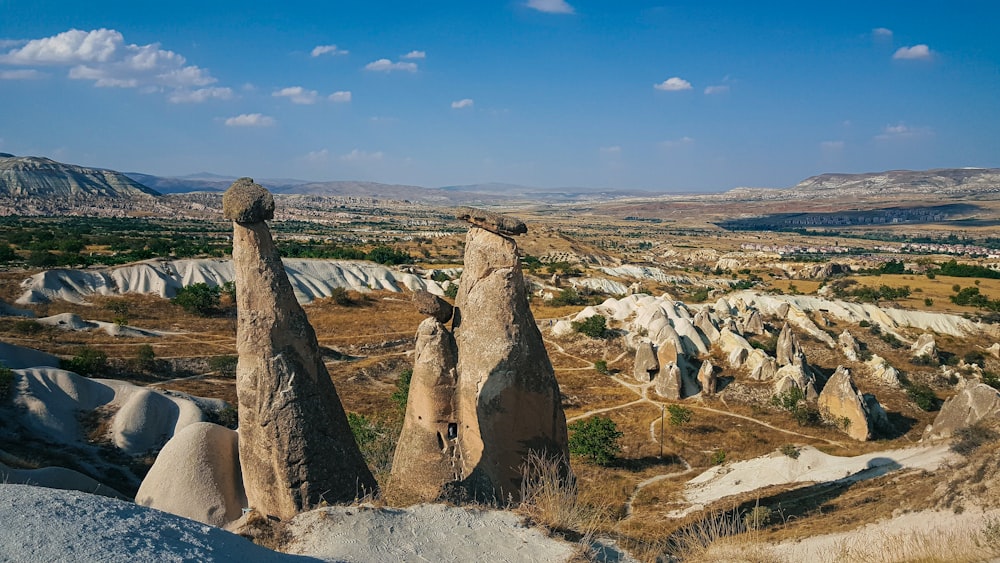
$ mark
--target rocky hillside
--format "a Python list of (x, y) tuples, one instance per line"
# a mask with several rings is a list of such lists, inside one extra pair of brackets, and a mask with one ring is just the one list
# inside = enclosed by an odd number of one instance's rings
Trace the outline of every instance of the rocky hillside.
[(19, 157), (5, 153), (0, 153), (0, 197), (54, 199), (72, 197), (101, 197), (120, 198), (147, 197), (160, 194), (118, 172), (110, 170), (91, 168), (62, 163), (43, 157)]
[(935, 169), (923, 171), (897, 170), (877, 173), (849, 174), (828, 173), (808, 178), (791, 189), (795, 191), (814, 194), (821, 192), (831, 191), (843, 194), (848, 192), (860, 195), (879, 195), (901, 193), (967, 194), (987, 192), (1000, 193), (1000, 169), (978, 168), (960, 168), (958, 169)]

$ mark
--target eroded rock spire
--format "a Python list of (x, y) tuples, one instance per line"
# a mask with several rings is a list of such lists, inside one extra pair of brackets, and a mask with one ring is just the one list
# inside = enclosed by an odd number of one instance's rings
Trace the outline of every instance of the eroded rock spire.
[(265, 220), (273, 219), (274, 203), (271, 193), (248, 178), (240, 178), (223, 195), (223, 215), (234, 222), (233, 252), (238, 312), (237, 341), (237, 390), (239, 406), (240, 458), (248, 503), (260, 512), (285, 519), (322, 502), (347, 502), (377, 490), (377, 484), (365, 463), (347, 423), (345, 412), (320, 354), (315, 333), (296, 299)]

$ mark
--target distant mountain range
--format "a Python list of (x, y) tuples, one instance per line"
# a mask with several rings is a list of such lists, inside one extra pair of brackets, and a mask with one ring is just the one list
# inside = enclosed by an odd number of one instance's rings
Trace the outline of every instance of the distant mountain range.
[(118, 198), (123, 197), (147, 197), (160, 195), (157, 192), (119, 172), (104, 169), (90, 168), (60, 163), (50, 159), (41, 157), (19, 157), (6, 153), (0, 153), (0, 197), (21, 198), (56, 198), (63, 199), (81, 196)]
[[(156, 196), (162, 194), (198, 192), (223, 192), (237, 178), (204, 172), (178, 177), (164, 177), (133, 172), (127, 173), (60, 163), (44, 157), (20, 157), (0, 152), (0, 197), (54, 199), (81, 196), (121, 198)], [(1000, 194), (1000, 168), (959, 168), (921, 171), (898, 170), (863, 174), (824, 174), (811, 177), (790, 188), (739, 188), (720, 194), (693, 195), (698, 198), (754, 201), (919, 194), (949, 195)], [(528, 202), (551, 203), (607, 200), (625, 197), (656, 197), (664, 194), (634, 190), (613, 190), (571, 187), (554, 189), (495, 183), (449, 186), (437, 188), (359, 181), (313, 182), (281, 178), (256, 180), (274, 193), (405, 200), (442, 205)]]

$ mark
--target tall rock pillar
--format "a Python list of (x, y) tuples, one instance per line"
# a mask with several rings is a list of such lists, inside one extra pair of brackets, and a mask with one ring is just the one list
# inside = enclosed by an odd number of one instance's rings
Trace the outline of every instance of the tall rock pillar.
[(457, 412), (459, 423), (456, 436), (461, 472), (466, 490), (474, 497), (485, 500), (520, 498), (521, 465), (531, 452), (568, 460), (567, 430), (557, 381), (540, 333), (530, 310), (516, 245), (511, 236), (528, 230), (520, 221), (483, 211), (467, 209), (459, 213), (459, 217), (473, 223), (466, 240), (463, 273), (460, 280), (453, 325), (458, 354)]
[(237, 387), (239, 410), (240, 458), (248, 504), (263, 513), (285, 519), (322, 502), (344, 502), (377, 490), (377, 484), (365, 463), (347, 423), (345, 412), (321, 357), (314, 331), (297, 301), (265, 220), (273, 219), (274, 203), (271, 193), (248, 178), (238, 179), (223, 196), (223, 215), (234, 222), (233, 251), (238, 312), (237, 341), (238, 356)]

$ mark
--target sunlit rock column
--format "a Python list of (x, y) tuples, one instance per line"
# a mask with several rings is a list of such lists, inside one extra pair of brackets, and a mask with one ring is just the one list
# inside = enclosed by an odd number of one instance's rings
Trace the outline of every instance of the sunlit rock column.
[(297, 301), (265, 220), (273, 219), (274, 203), (271, 193), (248, 178), (240, 178), (228, 189), (223, 198), (223, 215), (234, 222), (233, 251), (238, 312), (237, 341), (237, 390), (239, 407), (240, 457), (246, 494), (250, 506), (263, 513), (285, 519), (323, 502), (347, 502), (378, 488), (354, 440), (342, 405), (320, 355), (314, 331)]

